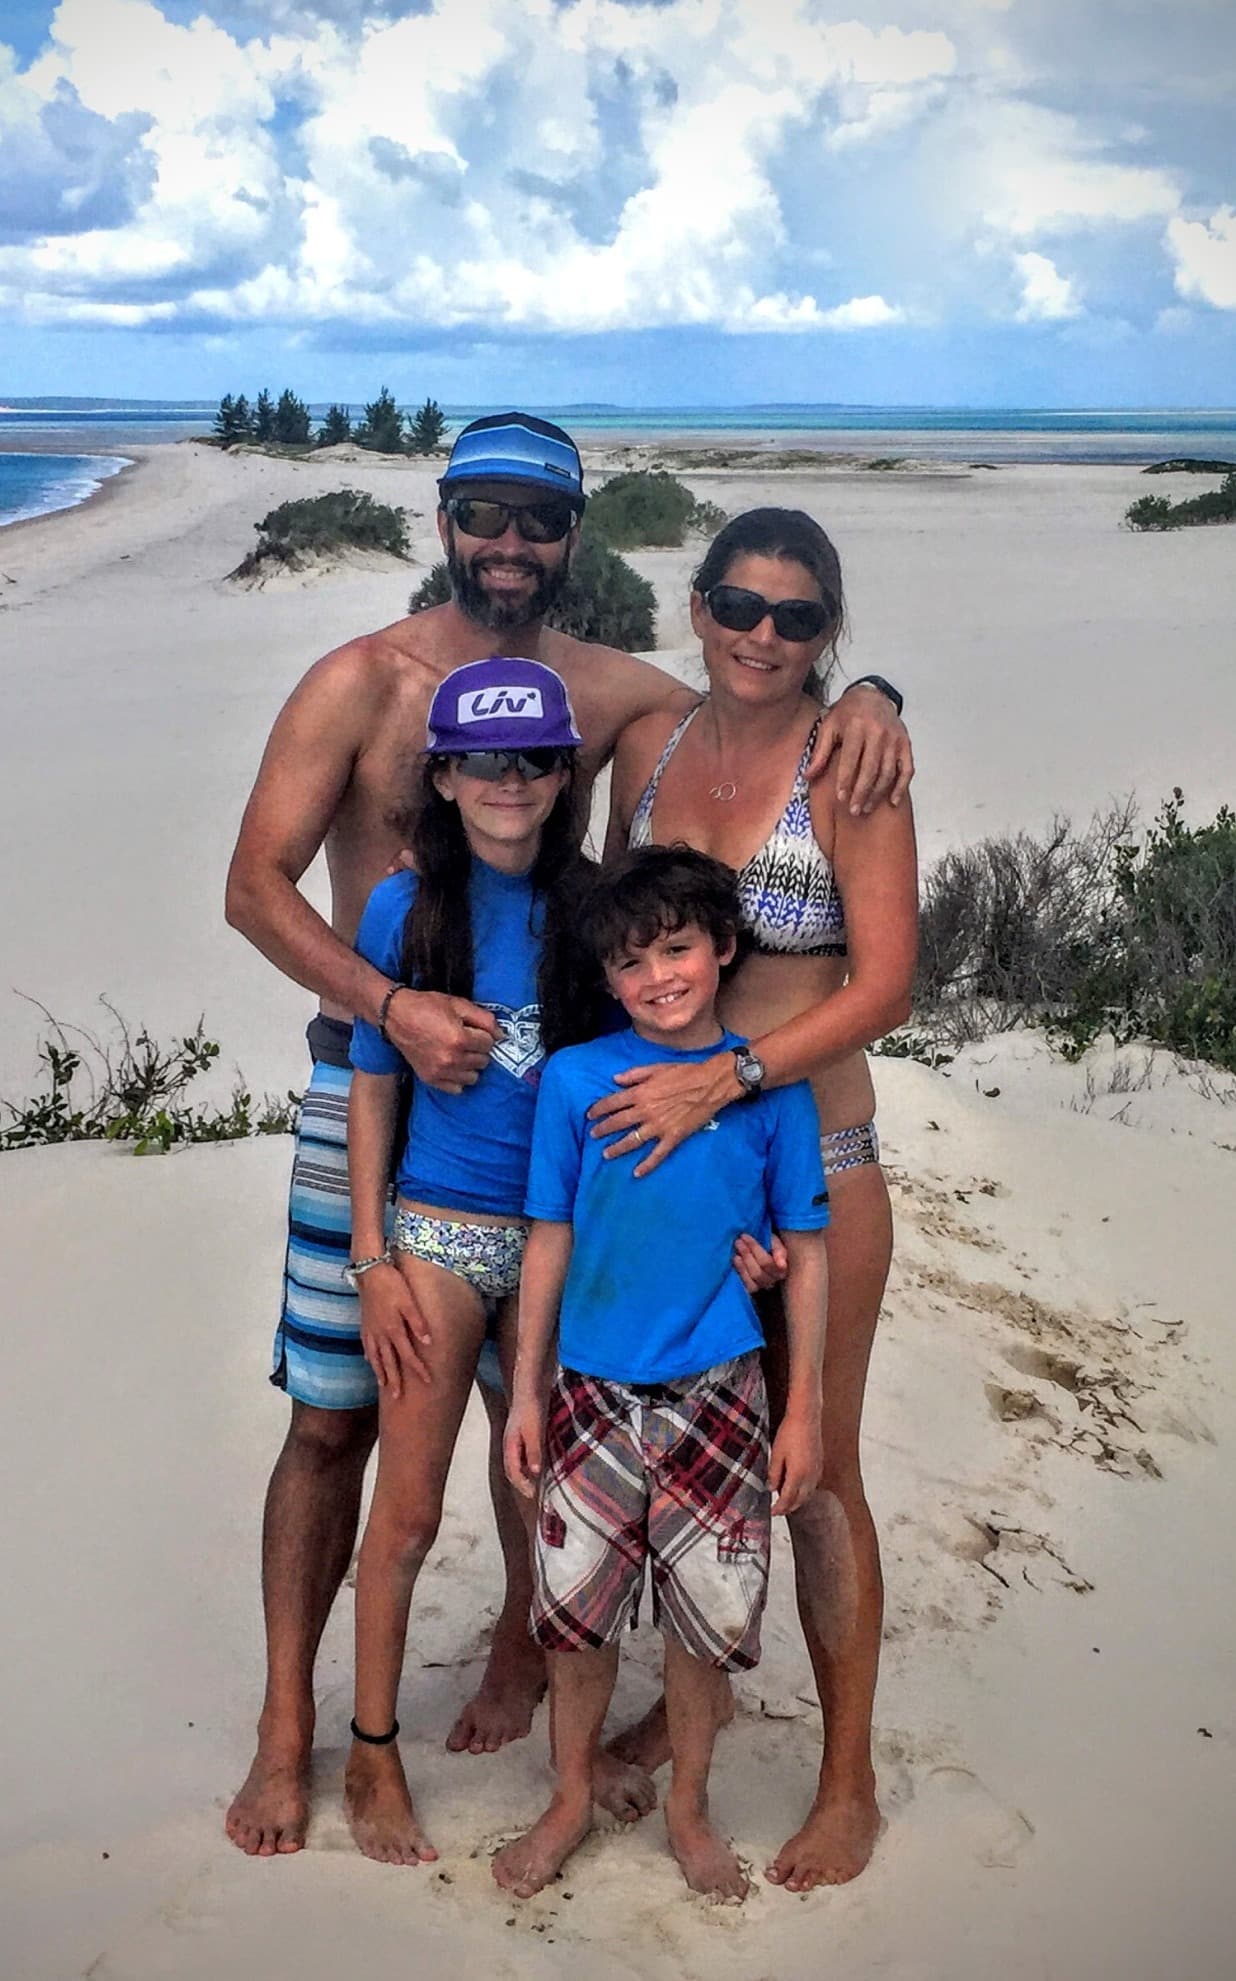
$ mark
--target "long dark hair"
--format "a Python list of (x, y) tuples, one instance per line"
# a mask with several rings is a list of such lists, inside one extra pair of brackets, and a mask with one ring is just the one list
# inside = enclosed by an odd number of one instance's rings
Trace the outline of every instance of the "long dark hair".
[(833, 609), (825, 650), (831, 658), (822, 672), (818, 661), (807, 678), (806, 692), (819, 702), (826, 703), (829, 680), (838, 658), (838, 643), (847, 626), (839, 556), (830, 538), (814, 518), (803, 510), (766, 506), (742, 513), (723, 527), (708, 549), (691, 582), (693, 591), (702, 595), (725, 580), (730, 566), (742, 555), (761, 555), (797, 561), (814, 577), (824, 602)]
[[(532, 901), (529, 926), (540, 945), (537, 985), (542, 1040), (546, 1054), (594, 1036), (600, 1028), (605, 995), (602, 973), (577, 935), (579, 910), (598, 869), (579, 849), (574, 811), (575, 765), (571, 756), (565, 782), (542, 829), (539, 848), (531, 871)], [(471, 1000), (475, 981), (471, 918), (467, 907), (472, 858), (458, 806), (442, 797), (434, 778), (446, 759), (428, 758), (422, 769), (418, 808), (410, 841), (420, 885), (404, 926), (401, 960), (401, 980), (415, 987)]]

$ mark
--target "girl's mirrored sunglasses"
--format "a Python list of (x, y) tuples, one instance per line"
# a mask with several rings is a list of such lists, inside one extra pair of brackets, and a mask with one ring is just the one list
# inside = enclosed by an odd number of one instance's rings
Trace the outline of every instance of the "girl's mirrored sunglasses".
[(568, 502), (554, 499), (518, 506), (494, 500), (453, 497), (446, 504), (447, 514), (465, 534), (482, 540), (494, 540), (502, 536), (512, 523), (523, 542), (542, 544), (559, 542), (569, 533), (576, 519), (576, 512)]
[(465, 775), (485, 782), (498, 783), (514, 768), (525, 781), (538, 781), (567, 765), (568, 753), (550, 746), (516, 751), (471, 751), (452, 755), (449, 761)]
[(790, 599), (773, 602), (753, 590), (720, 583), (703, 595), (709, 612), (718, 625), (735, 632), (750, 632), (767, 616), (771, 615), (777, 636), (787, 642), (805, 642), (815, 639), (832, 625), (837, 615), (836, 600), (822, 587), (822, 600)]

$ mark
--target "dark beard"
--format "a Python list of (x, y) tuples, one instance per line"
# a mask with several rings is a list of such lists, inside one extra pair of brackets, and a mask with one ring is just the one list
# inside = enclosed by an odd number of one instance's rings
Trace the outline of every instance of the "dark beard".
[(448, 531), (447, 562), (454, 602), (470, 621), (488, 630), (507, 631), (544, 619), (561, 594), (568, 576), (569, 556), (555, 568), (548, 570), (533, 559), (503, 559), (526, 571), (534, 580), (534, 589), (526, 602), (491, 596), (484, 588), (474, 568), (487, 557), (485, 551), (466, 561), (458, 555), (453, 527)]

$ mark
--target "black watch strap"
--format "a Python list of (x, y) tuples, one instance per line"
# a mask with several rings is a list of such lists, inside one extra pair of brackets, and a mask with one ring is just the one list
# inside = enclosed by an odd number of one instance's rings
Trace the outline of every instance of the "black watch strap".
[(904, 698), (901, 692), (885, 678), (877, 674), (871, 673), (858, 678), (851, 686), (871, 685), (891, 701), (899, 717), (903, 713)]

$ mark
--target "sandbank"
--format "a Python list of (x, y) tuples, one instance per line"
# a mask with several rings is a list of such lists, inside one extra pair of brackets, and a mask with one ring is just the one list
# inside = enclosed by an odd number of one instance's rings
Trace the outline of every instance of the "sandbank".
[[(924, 1981), (1224, 1980), (1236, 1918), (1229, 1859), (1236, 1809), (1230, 1654), (1236, 1635), (1236, 1389), (1230, 1237), (1236, 1115), (1226, 1084), (1160, 1056), (1119, 1079), (1110, 1053), (1068, 1070), (1018, 1036), (968, 1049), (947, 1069), (876, 1062), (899, 1245), (871, 1378), (866, 1465), (884, 1542), (889, 1604), (876, 1742), (888, 1829), (860, 1882), (799, 1900), (758, 1883), (741, 1910), (692, 1901), (665, 1852), (662, 1819), (590, 1840), (561, 1884), (523, 1908), (496, 1893), (488, 1855), (535, 1811), (545, 1786), (545, 1732), (488, 1760), (446, 1755), (441, 1740), (479, 1671), (500, 1574), (481, 1487), (483, 1430), (469, 1413), (439, 1545), (417, 1604), (401, 1703), (407, 1760), (443, 1857), (415, 1872), (370, 1865), (352, 1850), (337, 1799), (351, 1697), (351, 1589), (344, 1588), (322, 1649), (317, 1794), (309, 1848), (296, 1859), (249, 1862), (223, 1840), (222, 1812), (246, 1765), (261, 1681), (256, 1548), (261, 1499), (286, 1412), (264, 1375), (278, 1292), (288, 1145), (281, 1137), (139, 1161), (119, 1149), (77, 1145), (0, 1156), (9, 1333), (2, 1464), (11, 1563), (5, 1612), (0, 1909), (13, 1981), (216, 1981), (221, 1974), (446, 1975), (808, 1981), (823, 1972)], [(153, 448), (97, 502), (0, 536), (0, 662), (6, 694), (0, 805), (11, 853), (0, 881), (5, 950), (0, 1095), (30, 1090), (39, 1000), (66, 1022), (107, 1025), (97, 994), (163, 1037), (190, 1030), (199, 1012), (256, 1089), (299, 1085), (310, 1000), (222, 926), (222, 878), (241, 809), (274, 711), (316, 653), (397, 616), (434, 555), (434, 465), (244, 459), (185, 445)], [(1140, 539), (1117, 526), (1142, 483), (1135, 469), (1022, 466), (981, 474), (692, 474), (693, 487), (732, 512), (762, 499), (804, 504), (833, 529), (845, 560), (854, 633), (846, 669), (887, 673), (904, 687), (921, 769), (915, 792), (925, 853), (1136, 791), (1148, 811), (1176, 783), (1200, 818), (1230, 795), (1236, 571), (1222, 530)], [(715, 1811), (759, 1869), (808, 1800), (820, 1739), (781, 1540), (763, 1664), (747, 1681), (715, 1768)], [(277, 501), (345, 484), (409, 506), (415, 560), (405, 569), (339, 568), (247, 592), (224, 581)], [(688, 548), (633, 557), (658, 588), (661, 644), (686, 673)], [(620, 1707), (639, 1710), (655, 1687), (656, 1637), (641, 1628), (624, 1667)]]

